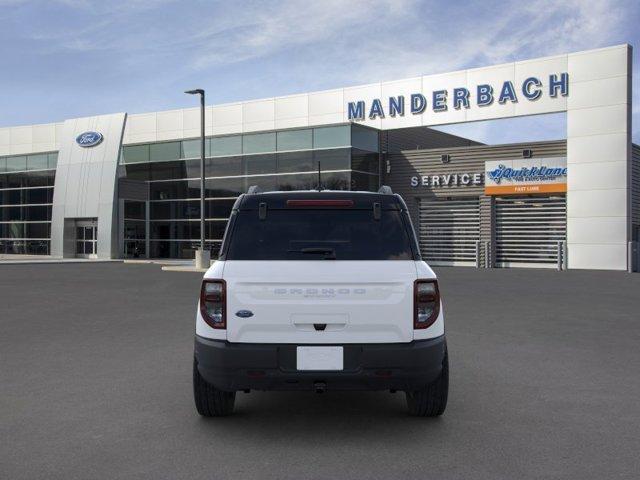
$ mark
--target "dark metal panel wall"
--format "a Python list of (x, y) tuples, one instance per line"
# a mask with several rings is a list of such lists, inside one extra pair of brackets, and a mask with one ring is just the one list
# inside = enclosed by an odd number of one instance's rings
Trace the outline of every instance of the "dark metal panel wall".
[[(638, 235), (637, 229), (640, 229), (640, 146), (633, 144), (632, 147), (632, 156), (631, 179), (631, 185), (632, 223), (636, 230), (636, 235)], [(640, 241), (640, 238), (635, 238), (635, 241)]]
[[(394, 192), (399, 193), (407, 203), (416, 231), (420, 231), (419, 216), (420, 199), (439, 198), (455, 198), (461, 196), (478, 196), (480, 204), (480, 242), (489, 242), (493, 248), (490, 254), (495, 259), (495, 218), (492, 198), (484, 195), (484, 185), (453, 186), (455, 185), (435, 187), (419, 185), (415, 187), (411, 187), (411, 178), (424, 176), (471, 173), (484, 173), (485, 162), (489, 160), (501, 160), (520, 159), (524, 149), (531, 149), (533, 158), (561, 156), (566, 156), (566, 140), (500, 145), (479, 145), (464, 147), (435, 148), (420, 150), (407, 150), (397, 153), (388, 153), (383, 160), (383, 166), (388, 160), (391, 172), (386, 173), (386, 168), (382, 167), (383, 177), (383, 184), (390, 186)], [(449, 162), (444, 164), (441, 157), (449, 154)], [(484, 266), (484, 250), (481, 248), (481, 261)]]
[(424, 127), (406, 128), (383, 131), (381, 135), (381, 152), (398, 153), (402, 151), (438, 148), (460, 147), (465, 146), (482, 145), (481, 143), (454, 135)]

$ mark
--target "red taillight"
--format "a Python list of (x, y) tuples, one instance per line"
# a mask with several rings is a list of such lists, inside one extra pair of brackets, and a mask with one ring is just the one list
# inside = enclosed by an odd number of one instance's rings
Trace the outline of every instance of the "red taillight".
[(216, 329), (226, 329), (226, 284), (224, 280), (212, 280), (204, 279), (202, 283), (200, 298), (200, 311), (203, 318), (208, 325)]
[(440, 298), (437, 280), (416, 280), (414, 284), (414, 329), (425, 329), (432, 325), (438, 317), (440, 308)]
[(353, 207), (354, 203), (353, 200), (328, 199), (322, 200), (313, 200), (310, 199), (306, 200), (287, 200), (286, 204), (290, 207)]

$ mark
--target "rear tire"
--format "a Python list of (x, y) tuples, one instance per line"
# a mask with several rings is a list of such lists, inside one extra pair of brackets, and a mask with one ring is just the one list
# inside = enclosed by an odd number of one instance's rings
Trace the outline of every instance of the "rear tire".
[(428, 417), (433, 417), (442, 415), (446, 408), (448, 396), (449, 377), (448, 354), (446, 349), (442, 366), (442, 370), (438, 378), (422, 390), (411, 392), (405, 392), (409, 414), (413, 416)]
[(233, 412), (236, 394), (236, 392), (231, 392), (221, 391), (205, 381), (199, 373), (196, 361), (194, 357), (193, 368), (193, 382), (194, 398), (197, 411), (200, 415), (207, 417), (216, 417), (229, 415)]

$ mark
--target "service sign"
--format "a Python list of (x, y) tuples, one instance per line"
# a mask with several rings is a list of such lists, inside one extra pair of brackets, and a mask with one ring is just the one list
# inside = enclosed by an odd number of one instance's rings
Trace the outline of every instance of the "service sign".
[(487, 161), (485, 165), (485, 195), (493, 195), (525, 194), (546, 193), (558, 193), (567, 191), (567, 168), (566, 157), (549, 157), (541, 158), (510, 160)]

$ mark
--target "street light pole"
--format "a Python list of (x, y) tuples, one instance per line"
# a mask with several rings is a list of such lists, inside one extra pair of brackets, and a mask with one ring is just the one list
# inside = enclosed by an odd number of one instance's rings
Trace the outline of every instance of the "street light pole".
[(205, 91), (202, 89), (186, 90), (186, 94), (198, 94), (200, 97), (201, 129), (200, 168), (201, 172), (200, 183), (200, 226), (201, 230), (200, 241), (200, 249), (196, 252), (195, 261), (196, 268), (208, 268), (210, 264), (210, 253), (205, 248)]

